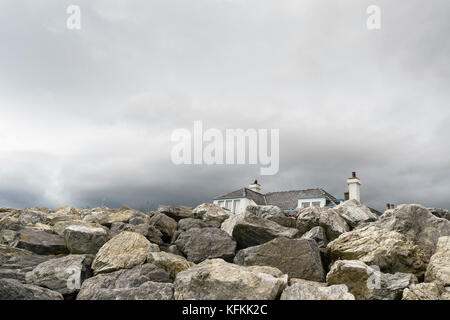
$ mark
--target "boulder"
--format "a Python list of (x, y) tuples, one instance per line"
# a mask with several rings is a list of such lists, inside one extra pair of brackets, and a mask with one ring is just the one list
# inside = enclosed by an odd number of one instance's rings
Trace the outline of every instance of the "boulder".
[(258, 265), (259, 266), (268, 266), (277, 268), (287, 275), (291, 278), (299, 278), (314, 281), (324, 281), (325, 277), (320, 255), (319, 249), (316, 242), (310, 239), (290, 239), (281, 237), (272, 240), (261, 245), (247, 248), (239, 251), (236, 255), (234, 262), (239, 265), (250, 266)]
[(318, 226), (313, 228), (309, 231), (303, 234), (301, 238), (304, 239), (311, 239), (315, 241), (320, 249), (325, 249), (328, 243), (328, 242), (325, 231), (322, 227)]
[(153, 300), (166, 300), (173, 299), (173, 287), (168, 273), (162, 269), (152, 264), (147, 263), (130, 269), (125, 269), (105, 274), (100, 274), (88, 279), (84, 281), (77, 296), (77, 300), (128, 300), (132, 299)]
[(80, 214), (78, 210), (70, 206), (66, 205), (60, 207), (55, 211), (55, 215), (59, 216), (63, 215), (76, 216), (80, 216)]
[(212, 227), (214, 228), (195, 228), (185, 231), (180, 234), (175, 242), (175, 244), (178, 248), (187, 258), (187, 260), (197, 263), (207, 259), (216, 258), (221, 258), (225, 260), (232, 260), (235, 254), (236, 244), (226, 232), (220, 229)]
[(44, 212), (33, 210), (26, 209), (24, 210), (23, 210), (18, 219), (19, 219), (19, 223), (24, 226), (30, 226), (35, 224), (39, 222), (40, 223), (45, 223), (47, 218), (47, 216)]
[(80, 288), (83, 281), (91, 275), (90, 265), (93, 257), (88, 255), (69, 255), (64, 257), (52, 259), (44, 262), (38, 265), (31, 271), (26, 274), (25, 280), (27, 283), (47, 288), (60, 293), (64, 296), (71, 295), (79, 291)]
[(163, 205), (159, 205), (158, 210), (158, 212), (162, 213), (175, 220), (178, 221), (182, 219), (189, 218), (193, 217), (194, 213), (193, 212), (193, 208), (184, 206), (175, 207), (173, 206)]
[(279, 207), (271, 205), (260, 206), (256, 205), (256, 206), (250, 205), (252, 206), (247, 206), (246, 211), (254, 214), (259, 217), (276, 222), (277, 223), (282, 226), (292, 228), (296, 228), (296, 217), (287, 216), (285, 212), (280, 209)]
[(4, 229), (2, 230), (0, 230), (0, 244), (9, 245), (13, 243), (19, 235), (20, 234), (16, 231)]
[(96, 254), (101, 247), (109, 240), (109, 236), (107, 231), (102, 228), (93, 227), (89, 226), (82, 226), (72, 225), (65, 228), (64, 235), (65, 242), (66, 246), (72, 254), (85, 254), (83, 253), (92, 254)]
[(348, 260), (359, 260), (369, 265), (376, 265), (380, 267), (381, 271), (391, 273), (399, 272), (412, 273), (419, 277), (424, 274), (428, 260), (420, 248), (407, 239), (404, 235), (394, 231), (389, 231), (372, 226), (368, 226), (363, 228), (354, 230), (350, 232), (343, 234), (327, 245), (330, 263), (339, 259)]
[(337, 260), (332, 266), (327, 276), (327, 282), (329, 285), (344, 284), (348, 287), (350, 292), (359, 300), (393, 300), (401, 298), (403, 290), (413, 284), (417, 283), (417, 279), (413, 274), (400, 273), (390, 274), (381, 272), (377, 266), (367, 266), (364, 262), (356, 260)]
[(355, 228), (359, 225), (375, 221), (377, 220), (378, 216), (372, 212), (369, 208), (355, 199), (354, 199), (343, 202), (332, 209), (337, 212), (340, 216), (344, 218), (344, 219), (351, 228)]
[(186, 260), (185, 258), (178, 255), (166, 252), (152, 252), (148, 254), (147, 261), (163, 269), (168, 272), (172, 279), (175, 279), (178, 273), (183, 271), (195, 265), (194, 263)]
[(272, 300), (278, 297), (287, 284), (287, 275), (283, 275), (282, 272), (275, 268), (256, 266), (250, 267), (238, 266), (234, 264), (228, 263), (221, 259), (207, 260), (182, 272), (178, 273), (174, 283), (175, 290), (174, 295), (176, 300)]
[(59, 293), (48, 289), (33, 285), (28, 284), (24, 284), (17, 280), (13, 279), (0, 279), (0, 300), (63, 300), (63, 296)]
[(447, 220), (450, 220), (450, 213), (448, 210), (439, 208), (427, 208), (431, 214), (432, 214), (439, 218), (443, 218)]
[(316, 285), (310, 283), (298, 282), (290, 286), (285, 289), (282, 294), (280, 300), (355, 300), (355, 297), (348, 290), (347, 286), (343, 284), (340, 285), (324, 286), (320, 284)]
[(144, 214), (137, 214), (139, 215), (135, 215), (129, 220), (129, 224), (134, 225), (149, 225), (150, 223), (150, 217)]
[(350, 229), (345, 220), (337, 212), (332, 209), (328, 208), (314, 207), (302, 209), (296, 209), (299, 213), (297, 218), (297, 222), (296, 227), (300, 232), (300, 234), (304, 234), (316, 226), (320, 226), (324, 228), (327, 237), (330, 241), (333, 240), (343, 233), (348, 232)]
[(246, 212), (244, 213), (232, 215), (222, 223), (220, 228), (231, 236), (232, 236), (233, 230), (236, 224), (241, 221), (247, 216), (250, 215), (254, 215), (249, 212)]
[(60, 254), (66, 254), (70, 251), (66, 248), (65, 242), (63, 237), (55, 234), (48, 233), (48, 232), (27, 227), (19, 231), (19, 235), (16, 241), (15, 246), (19, 248), (25, 249), (36, 253), (45, 255), (47, 254), (51, 254), (55, 255)]
[(105, 273), (123, 269), (130, 269), (137, 265), (143, 264), (147, 259), (148, 254), (155, 251), (159, 251), (159, 247), (155, 244), (150, 243), (145, 237), (137, 233), (124, 231), (107, 242), (102, 246), (98, 252), (92, 265), (92, 269), (94, 270), (94, 274)]
[(0, 230), (12, 230), (17, 231), (21, 229), (23, 227), (19, 221), (20, 220), (16, 217), (12, 216), (12, 214), (8, 214), (8, 215), (0, 219)]
[(193, 214), (195, 218), (198, 218), (203, 220), (207, 223), (211, 225), (216, 227), (220, 227), (222, 223), (232, 215), (234, 215), (230, 211), (219, 206), (214, 204), (204, 203), (193, 209)]
[(186, 231), (193, 228), (206, 228), (211, 227), (213, 226), (207, 223), (202, 220), (193, 218), (185, 218), (178, 221), (178, 226), (180, 230), (185, 231)]
[(426, 271), (425, 278), (425, 282), (434, 282), (441, 286), (446, 287), (450, 286), (450, 237), (447, 236), (439, 238), (435, 254), (431, 258)]
[(450, 236), (450, 221), (435, 216), (428, 210), (422, 206), (414, 204), (408, 205), (401, 205), (394, 209), (384, 213), (374, 225), (389, 230), (398, 232), (404, 235), (410, 240), (419, 246), (424, 252), (429, 259), (435, 251), (437, 242), (440, 237), (445, 236)]
[(418, 284), (414, 284), (404, 290), (403, 293), (402, 300), (440, 300), (440, 291), (438, 285), (435, 283), (420, 283)]
[(0, 248), (0, 256), (4, 256), (4, 260), (0, 262), (0, 278), (16, 279), (24, 283), (25, 279), (26, 273), (33, 270), (36, 266), (44, 262), (53, 258), (53, 256), (43, 255), (37, 255), (32, 253), (25, 250), (26, 254), (12, 255), (8, 256), (1, 253), (2, 250)]
[(278, 237), (296, 238), (299, 234), (298, 229), (284, 227), (274, 222), (256, 216), (252, 214), (243, 215), (243, 219), (237, 221), (233, 228), (232, 236), (236, 241), (239, 248), (245, 248), (262, 244)]
[(64, 236), (64, 231), (67, 227), (72, 226), (78, 226), (82, 227), (84, 226), (90, 228), (101, 228), (108, 232), (109, 230), (108, 228), (102, 225), (95, 223), (91, 223), (80, 220), (68, 220), (64, 221), (59, 221), (54, 224), (52, 230), (57, 234), (61, 236)]
[(83, 217), (83, 221), (89, 222), (93, 222), (110, 227), (113, 222), (119, 222), (128, 223), (131, 218), (136, 215), (140, 213), (139, 211), (127, 208), (115, 209), (111, 209), (102, 207), (100, 208), (91, 209), (90, 213)]
[(150, 220), (150, 225), (154, 226), (157, 229), (163, 234), (163, 240), (169, 243), (174, 233), (178, 226), (177, 222), (173, 219), (161, 213), (156, 213)]

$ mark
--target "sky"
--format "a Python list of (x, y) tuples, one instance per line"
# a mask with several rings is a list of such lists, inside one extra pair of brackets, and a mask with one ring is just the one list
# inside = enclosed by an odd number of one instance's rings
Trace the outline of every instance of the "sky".
[[(355, 170), (361, 180), (361, 201), (382, 211), (387, 203), (413, 203), (450, 209), (450, 154), (448, 125), (450, 121), (450, 37), (450, 3), (446, 0), (321, 0), (144, 0), (70, 0), (1, 0), (0, 6), (0, 206), (23, 208), (29, 206), (58, 207), (65, 204), (80, 207), (108, 206), (113, 207), (154, 208), (159, 204), (196, 206), (214, 197), (247, 186), (257, 178), (265, 192), (321, 187), (340, 199), (347, 189), (346, 180)], [(260, 176), (260, 165), (176, 165), (171, 161), (172, 131), (182, 128), (192, 131), (194, 121), (202, 121), (204, 127), (222, 130), (238, 128), (279, 129), (279, 172), (275, 175)], [(381, 8), (381, 30), (369, 30), (366, 25), (370, 4)], [(66, 23), (70, 15), (66, 11), (69, 5), (78, 5), (81, 11), (81, 29), (68, 29)]]

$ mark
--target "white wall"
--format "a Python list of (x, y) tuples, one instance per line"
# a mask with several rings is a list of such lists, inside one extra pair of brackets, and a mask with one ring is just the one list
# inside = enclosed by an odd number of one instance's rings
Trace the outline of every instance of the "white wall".
[(246, 198), (236, 198), (234, 199), (225, 199), (213, 200), (213, 203), (220, 206), (219, 201), (230, 201), (231, 203), (231, 211), (233, 212), (235, 201), (239, 201), (239, 210), (236, 212), (235, 213), (237, 214), (245, 212), (247, 206), (250, 205), (256, 205), (256, 204), (253, 200)]
[(299, 208), (303, 208), (303, 203), (309, 203), (309, 206), (314, 206), (312, 205), (313, 201), (315, 203), (320, 202), (319, 207), (325, 207), (326, 203), (326, 198), (310, 198), (308, 199), (300, 199), (299, 198), (297, 207)]

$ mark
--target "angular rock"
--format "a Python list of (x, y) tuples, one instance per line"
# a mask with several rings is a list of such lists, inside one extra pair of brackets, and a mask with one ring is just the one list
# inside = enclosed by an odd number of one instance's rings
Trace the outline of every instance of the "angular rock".
[(93, 222), (110, 227), (113, 222), (119, 222), (128, 223), (131, 218), (136, 215), (140, 213), (139, 211), (127, 208), (115, 209), (111, 209), (102, 207), (100, 208), (96, 208), (90, 211), (88, 215), (84, 216), (83, 221), (89, 222)]
[(441, 286), (446, 287), (450, 286), (450, 236), (439, 238), (435, 254), (431, 258), (426, 271), (425, 278), (425, 282), (434, 282)]
[(287, 284), (287, 275), (283, 275), (282, 272), (274, 268), (256, 266), (250, 267), (238, 266), (234, 264), (228, 263), (221, 259), (214, 259), (212, 260), (207, 260), (182, 272), (178, 273), (174, 283), (175, 290), (174, 295), (176, 300), (272, 300), (277, 298)]
[(105, 273), (123, 269), (130, 269), (137, 265), (143, 264), (147, 259), (148, 254), (155, 251), (159, 251), (159, 247), (155, 244), (150, 243), (145, 237), (137, 233), (124, 231), (107, 242), (100, 248), (92, 264), (92, 269), (94, 270), (94, 274)]
[(232, 215), (222, 223), (220, 228), (231, 236), (232, 236), (233, 230), (236, 224), (241, 221), (247, 216), (250, 215), (254, 215), (249, 212), (246, 212), (244, 213)]
[(357, 200), (353, 199), (344, 202), (333, 208), (340, 216), (344, 218), (348, 225), (352, 228), (365, 223), (372, 222), (377, 220), (378, 216), (373, 213), (368, 207), (361, 203)]
[(64, 237), (66, 246), (72, 254), (96, 254), (101, 247), (109, 240), (109, 236), (107, 232), (103, 228), (99, 228), (87, 226), (82, 226), (72, 225), (64, 229)]
[(259, 266), (268, 266), (276, 268), (286, 274), (291, 278), (299, 278), (307, 280), (316, 281), (320, 282), (325, 280), (325, 276), (321, 260), (319, 249), (315, 241), (310, 239), (291, 239), (280, 237), (258, 246), (250, 247), (239, 251), (236, 255), (234, 262), (239, 265), (250, 266), (258, 265)]
[(3, 229), (5, 230), (0, 230), (0, 244), (9, 245), (14, 242), (19, 235), (20, 234), (16, 231), (10, 230)]
[(403, 290), (413, 284), (417, 283), (417, 279), (413, 274), (399, 273), (391, 274), (383, 273), (376, 267), (370, 267), (361, 261), (355, 260), (337, 260), (332, 266), (327, 276), (327, 282), (329, 285), (340, 284), (345, 284), (357, 300), (393, 300), (401, 298)]
[(311, 239), (315, 241), (320, 249), (325, 249), (328, 243), (328, 242), (325, 231), (322, 227), (318, 226), (313, 228), (309, 231), (302, 235), (301, 239)]
[[(36, 266), (44, 262), (53, 258), (53, 256), (43, 255), (37, 255), (25, 250), (23, 250), (26, 254), (19, 253), (18, 255), (17, 252), (13, 255), (8, 255), (0, 253), (0, 255), (4, 257), (4, 260), (0, 264), (0, 278), (16, 279), (24, 283), (25, 279), (26, 273), (33, 270)], [(0, 248), (0, 252), (2, 251)]]
[(297, 219), (297, 223), (296, 227), (300, 232), (300, 234), (304, 234), (313, 228), (317, 226), (323, 227), (327, 236), (330, 241), (333, 240), (343, 233), (347, 232), (350, 230), (348, 225), (344, 219), (337, 212), (332, 209), (328, 208), (314, 207), (303, 209), (296, 209), (299, 213)]
[(206, 228), (211, 227), (213, 226), (207, 223), (202, 220), (193, 218), (185, 218), (178, 221), (178, 226), (180, 230), (186, 231), (193, 228)]
[(175, 279), (178, 273), (183, 271), (195, 265), (195, 264), (187, 260), (183, 257), (170, 253), (160, 251), (162, 252), (155, 252), (149, 253), (147, 258), (147, 262), (151, 263), (163, 269), (168, 272), (172, 279)]
[(178, 221), (182, 219), (189, 218), (193, 217), (193, 208), (185, 206), (173, 207), (174, 206), (163, 205), (159, 205), (158, 210), (158, 212), (162, 213), (175, 220)]
[(354, 295), (349, 292), (347, 286), (343, 284), (339, 285), (326, 286), (309, 284), (307, 283), (298, 282), (290, 286), (285, 289), (282, 294), (280, 300), (355, 300)]
[(35, 224), (39, 222), (40, 223), (45, 223), (47, 218), (47, 216), (44, 212), (26, 209), (24, 210), (23, 210), (18, 219), (20, 224), (26, 226), (30, 226)]
[(271, 205), (267, 205), (263, 206), (247, 206), (246, 211), (254, 214), (259, 217), (273, 221), (277, 223), (282, 226), (292, 228), (296, 228), (296, 217), (287, 216), (285, 212), (280, 209), (279, 207)]
[(448, 220), (450, 220), (450, 213), (448, 210), (439, 208), (427, 208), (431, 214), (435, 215), (436, 217), (441, 218)]
[(178, 226), (177, 222), (173, 219), (161, 213), (156, 213), (150, 220), (150, 225), (154, 226), (157, 229), (163, 234), (163, 239), (164, 241), (169, 242)]
[(403, 293), (402, 300), (440, 300), (440, 291), (438, 285), (434, 283), (421, 283), (419, 284), (414, 284), (404, 290)]
[(245, 248), (262, 244), (276, 238), (281, 237), (294, 238), (299, 235), (299, 231), (296, 229), (283, 227), (276, 223), (256, 216), (251, 214), (243, 215), (243, 219), (239, 220), (233, 227), (232, 236), (238, 244), (238, 248)]
[(193, 214), (195, 218), (198, 218), (203, 220), (207, 223), (211, 225), (216, 227), (220, 227), (222, 223), (232, 215), (234, 215), (230, 211), (223, 208), (217, 205), (208, 203), (204, 203), (193, 209)]
[(333, 241), (329, 243), (327, 247), (330, 261), (332, 262), (339, 259), (346, 260), (359, 260), (369, 265), (376, 265), (380, 267), (383, 272), (393, 273), (397, 272), (412, 273), (419, 277), (424, 274), (428, 260), (420, 248), (407, 239), (404, 235), (394, 231), (389, 231), (372, 226), (368, 226), (363, 228), (354, 230), (350, 232), (343, 234)]
[(181, 233), (175, 242), (175, 244), (178, 248), (187, 258), (187, 260), (197, 263), (207, 259), (216, 258), (221, 258), (228, 261), (232, 260), (235, 254), (236, 244), (226, 232), (217, 228), (194, 228)]
[(10, 214), (0, 219), (0, 230), (12, 230), (17, 231), (21, 229), (23, 227), (22, 226), (19, 221), (20, 220)]
[[(77, 300), (104, 300), (135, 299), (152, 300), (173, 299), (173, 287), (168, 273), (162, 269), (152, 264), (147, 263), (130, 269), (125, 269), (105, 274), (100, 274), (84, 281), (77, 296)], [(166, 283), (166, 286), (160, 286), (155, 283)], [(142, 286), (147, 283), (149, 285)]]
[(33, 285), (28, 284), (24, 284), (17, 280), (13, 279), (0, 279), (0, 300), (63, 300), (63, 296), (59, 293), (48, 289)]
[(21, 229), (15, 245), (16, 247), (28, 250), (42, 255), (51, 254), (55, 255), (60, 254), (66, 254), (70, 251), (66, 248), (65, 242), (63, 237), (55, 234), (51, 234), (47, 232), (42, 230), (38, 230), (27, 227), (28, 228)]
[(60, 293), (64, 296), (70, 295), (78, 292), (83, 281), (91, 275), (90, 265), (93, 257), (88, 255), (69, 255), (64, 257), (52, 259), (44, 262), (38, 265), (31, 271), (27, 273), (25, 279), (27, 283), (47, 288)]
[(55, 215), (59, 216), (62, 215), (80, 216), (80, 214), (78, 210), (70, 206), (66, 205), (60, 207), (55, 211)]
[(90, 228), (102, 228), (107, 232), (108, 232), (108, 228), (102, 225), (95, 223), (91, 223), (80, 220), (68, 220), (64, 221), (59, 221), (54, 224), (52, 230), (57, 234), (61, 236), (64, 236), (64, 231), (67, 227), (72, 226), (78, 226), (82, 227), (84, 226)]
[(424, 252), (429, 259), (435, 251), (437, 242), (440, 237), (445, 236), (450, 236), (450, 221), (435, 216), (428, 210), (422, 206), (414, 204), (408, 205), (401, 205), (394, 209), (383, 214), (374, 225), (378, 227), (393, 231), (396, 231), (404, 235), (410, 240), (419, 246)]
[(144, 214), (137, 214), (139, 215), (135, 215), (129, 220), (129, 224), (134, 225), (139, 225), (143, 224), (148, 225), (150, 224), (150, 217)]

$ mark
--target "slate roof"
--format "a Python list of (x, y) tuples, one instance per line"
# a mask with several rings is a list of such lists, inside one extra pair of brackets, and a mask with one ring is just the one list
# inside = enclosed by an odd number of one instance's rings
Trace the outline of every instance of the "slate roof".
[(253, 191), (247, 188), (242, 188), (215, 198), (216, 199), (229, 198), (242, 197), (246, 197), (252, 199), (256, 204), (261, 205), (274, 205), (280, 208), (287, 209), (296, 208), (298, 203), (298, 198), (305, 198), (324, 197), (328, 198), (327, 201), (326, 206), (335, 205), (336, 198), (324, 190), (320, 188), (301, 190), (296, 190), (276, 192), (271, 192), (266, 194), (262, 194), (258, 192)]

